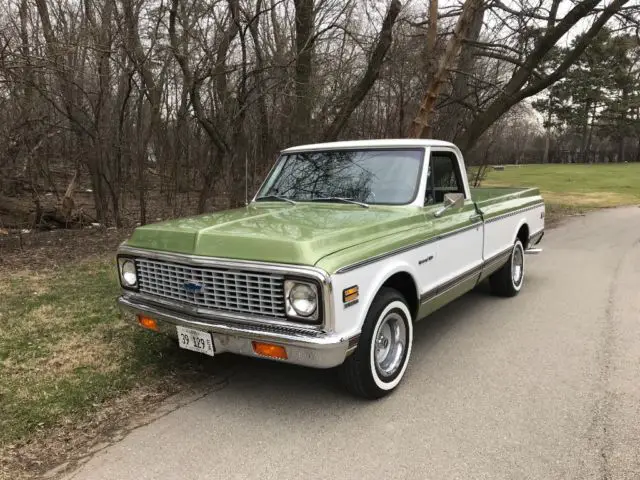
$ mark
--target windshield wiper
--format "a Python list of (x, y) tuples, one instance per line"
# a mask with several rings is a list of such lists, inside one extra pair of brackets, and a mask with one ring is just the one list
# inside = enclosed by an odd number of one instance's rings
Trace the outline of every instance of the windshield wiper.
[(265, 200), (273, 200), (284, 201), (294, 205), (298, 204), (295, 201), (283, 196), (275, 195), (265, 195), (257, 198), (256, 197), (256, 201)]
[(341, 197), (318, 197), (320, 198), (315, 198), (311, 199), (312, 202), (333, 201), (337, 201), (345, 203), (354, 204), (358, 205), (364, 208), (369, 208), (369, 205), (366, 203), (353, 200), (353, 199)]

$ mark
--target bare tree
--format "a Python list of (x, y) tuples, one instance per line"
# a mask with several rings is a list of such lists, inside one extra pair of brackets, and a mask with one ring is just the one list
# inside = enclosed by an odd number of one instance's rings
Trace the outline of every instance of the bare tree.
[[(609, 20), (626, 4), (629, 0), (614, 0), (599, 12), (596, 8), (600, 0), (582, 0), (573, 7), (562, 19), (555, 23), (555, 17), (557, 10), (557, 6), (553, 7), (547, 24), (549, 28), (535, 41), (533, 50), (521, 60), (511, 59), (511, 63), (518, 64), (510, 79), (501, 89), (500, 93), (485, 110), (478, 114), (468, 126), (463, 134), (457, 137), (456, 141), (462, 150), (469, 150), (483, 133), (497, 120), (515, 104), (542, 91), (563, 77), (567, 70), (580, 56), (592, 40)], [(595, 17), (592, 24), (569, 51), (565, 55), (554, 70), (544, 75), (537, 75), (536, 71), (543, 63), (549, 53), (563, 36), (582, 19), (595, 13)]]
[[(544, 138), (523, 119), (534, 116), (526, 100), (562, 79), (605, 25), (615, 26), (617, 34), (634, 33), (639, 8), (627, 0), (597, 1), (539, 0), (535, 5), (525, 0), (468, 1), (466, 5), (411, 2), (359, 2), (352, 0), (172, 0), (158, 3), (147, 0), (34, 0), (0, 0), (4, 15), (0, 16), (0, 197), (21, 200), (3, 202), (0, 223), (12, 226), (71, 227), (87, 221), (118, 225), (144, 223), (159, 217), (243, 205), (246, 185), (253, 192), (283, 146), (304, 141), (403, 136), (413, 124), (414, 136), (430, 135), (458, 142), (467, 152), (479, 152), (469, 160), (506, 159), (509, 151), (522, 162), (544, 147)], [(549, 161), (555, 161), (561, 148), (576, 154), (586, 140), (591, 157), (637, 158), (640, 146), (614, 125), (636, 125), (638, 110), (608, 110), (612, 128), (596, 121), (602, 108), (592, 103), (578, 130), (549, 131)], [(626, 106), (632, 105), (637, 88), (630, 82), (612, 87)], [(518, 132), (516, 149), (510, 130)], [(637, 67), (627, 68), (630, 78)]]

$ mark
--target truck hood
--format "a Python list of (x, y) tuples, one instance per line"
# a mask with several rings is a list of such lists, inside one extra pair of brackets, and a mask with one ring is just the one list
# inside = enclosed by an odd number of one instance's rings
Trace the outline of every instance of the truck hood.
[(243, 208), (162, 222), (138, 227), (125, 245), (133, 247), (213, 257), (306, 265), (314, 265), (321, 259), (330, 254), (383, 236), (390, 235), (409, 229), (425, 217), (421, 209), (409, 206), (399, 207), (372, 206), (368, 208), (352, 205), (303, 203), (295, 205), (267, 202), (263, 204), (252, 204)]

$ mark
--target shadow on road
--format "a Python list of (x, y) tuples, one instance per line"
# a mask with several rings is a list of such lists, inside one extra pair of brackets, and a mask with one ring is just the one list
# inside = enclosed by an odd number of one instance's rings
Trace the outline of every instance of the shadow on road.
[[(236, 401), (246, 404), (248, 398), (261, 398), (260, 404), (270, 409), (280, 401), (295, 399), (297, 407), (305, 409), (305, 404), (316, 405), (321, 398), (322, 402), (333, 401), (337, 403), (355, 404), (361, 401), (349, 395), (340, 385), (336, 369), (320, 370), (238, 356), (231, 354), (225, 354), (205, 362), (205, 371), (218, 378), (218, 389), (225, 390), (215, 395), (223, 395), (228, 400), (234, 401), (231, 397), (237, 397)], [(487, 286), (483, 284), (472, 291), (436, 312), (416, 325), (414, 333), (414, 342), (411, 362), (415, 368), (417, 364), (429, 361), (429, 354), (433, 347), (447, 338), (451, 331), (458, 325), (474, 321), (474, 310), (484, 303), (495, 301), (495, 297), (491, 297)], [(411, 376), (411, 366), (407, 376)]]

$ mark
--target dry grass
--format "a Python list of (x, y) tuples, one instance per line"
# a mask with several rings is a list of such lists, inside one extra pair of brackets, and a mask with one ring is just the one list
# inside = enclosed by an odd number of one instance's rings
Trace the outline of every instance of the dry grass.
[[(68, 456), (90, 437), (95, 438), (136, 413), (135, 409), (122, 408), (122, 400), (138, 395), (148, 399), (163, 398), (190, 382), (208, 366), (208, 359), (178, 349), (171, 339), (126, 325), (119, 317), (116, 307), (116, 299), (119, 289), (113, 261), (91, 260), (78, 262), (36, 274), (29, 270), (17, 271), (0, 279), (1, 300), (0, 305), (0, 478), (16, 478), (27, 475), (36, 475), (57, 462), (62, 461), (61, 452)], [(88, 428), (88, 433), (77, 428), (83, 425)]]
[(574, 206), (575, 207), (588, 209), (599, 208), (606, 208), (627, 205), (631, 205), (637, 203), (637, 198), (631, 195), (627, 195), (614, 192), (601, 192), (581, 193), (569, 192), (565, 193), (557, 192), (545, 192), (544, 195), (546, 201), (557, 204)]
[(67, 375), (80, 368), (89, 368), (100, 373), (108, 373), (116, 371), (122, 362), (121, 353), (115, 345), (100, 342), (98, 337), (92, 336), (72, 335), (55, 344), (50, 353), (39, 366), (53, 376)]

